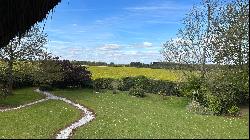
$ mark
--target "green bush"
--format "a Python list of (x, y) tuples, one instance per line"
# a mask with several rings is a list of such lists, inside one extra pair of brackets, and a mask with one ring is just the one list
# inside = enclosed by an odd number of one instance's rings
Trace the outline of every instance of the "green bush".
[(149, 81), (149, 79), (147, 77), (143, 76), (138, 76), (134, 77), (126, 77), (121, 79), (122, 84), (119, 87), (120, 90), (125, 91), (129, 91), (130, 89), (131, 88), (135, 86), (139, 86), (144, 89), (148, 89)]
[(156, 80), (150, 80), (148, 85), (146, 89), (147, 92), (150, 93), (158, 94), (166, 96), (181, 96), (176, 83), (170, 81)]
[[(212, 114), (219, 115), (233, 115), (237, 114), (237, 108), (241, 105), (246, 103), (249, 99), (249, 91), (247, 91), (248, 87), (245, 84), (247, 77), (243, 77), (247, 75), (242, 76), (243, 74), (232, 71), (231, 72), (225, 71), (227, 72), (221, 71), (213, 71), (215, 72), (208, 73), (206, 77), (203, 80), (199, 77), (195, 76), (188, 78), (188, 79), (187, 83), (183, 84), (182, 85), (181, 90), (182, 94), (198, 102), (203, 106), (206, 107), (214, 113)], [(245, 85), (246, 87), (243, 86)]]
[(149, 93), (165, 95), (172, 96), (170, 95), (179, 96), (181, 95), (178, 89), (178, 88), (177, 84), (171, 81), (156, 80), (150, 79), (144, 76), (137, 76), (135, 77), (126, 77), (121, 79), (121, 83), (122, 83), (119, 87), (119, 89), (123, 91), (127, 91), (131, 88), (136, 86), (142, 88), (145, 92)]
[(145, 91), (143, 92), (149, 93), (158, 94), (166, 96), (181, 96), (180, 91), (179, 93), (178, 85), (175, 83), (170, 81), (156, 80), (150, 79), (144, 76), (138, 76), (134, 77), (126, 77), (119, 80), (110, 78), (103, 78), (95, 79), (93, 82), (93, 88), (98, 91), (104, 89), (106, 89), (113, 90), (115, 94), (117, 91), (118, 90), (124, 91), (128, 91), (132, 88), (137, 87), (139, 87)]
[(193, 100), (188, 104), (187, 109), (189, 112), (192, 112), (203, 115), (212, 115), (213, 113), (213, 111), (209, 110), (210, 109), (202, 105), (198, 102), (194, 100)]
[(133, 96), (140, 97), (145, 97), (145, 91), (140, 87), (133, 87), (129, 90), (129, 94)]
[(113, 89), (112, 82), (115, 80), (111, 78), (98, 78), (100, 79), (95, 79), (93, 82), (93, 88), (98, 91), (98, 90), (107, 89), (112, 90)]
[(201, 101), (201, 98), (203, 98), (201, 93), (202, 87), (202, 80), (199, 76), (191, 75), (187, 77), (187, 82), (180, 84), (180, 91), (183, 95), (183, 96), (197, 100)]
[(235, 106), (232, 106), (232, 107), (228, 109), (228, 113), (232, 116), (238, 116), (240, 111), (239, 107)]

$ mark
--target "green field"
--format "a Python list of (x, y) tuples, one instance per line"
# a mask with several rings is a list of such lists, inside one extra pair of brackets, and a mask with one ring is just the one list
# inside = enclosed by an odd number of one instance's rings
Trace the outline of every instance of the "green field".
[(101, 78), (113, 78), (118, 79), (123, 77), (134, 76), (144, 75), (145, 76), (154, 79), (163, 80), (180, 81), (182, 77), (183, 73), (182, 72), (178, 70), (160, 69), (143, 68), (127, 67), (107, 67), (93, 66), (89, 66), (88, 69), (89, 70), (91, 71), (93, 80), (94, 79)]
[(161, 96), (152, 94), (147, 94), (147, 97), (143, 98), (138, 98), (132, 97), (125, 93), (114, 94), (110, 93), (93, 93), (93, 91), (88, 89), (80, 90), (60, 90), (53, 92), (59, 96), (63, 96), (86, 106), (95, 111), (96, 115), (96, 119), (92, 122), (78, 129), (72, 138), (109, 138), (113, 139), (120, 138), (211, 138), (209, 139), (216, 138), (248, 138), (249, 135), (248, 130), (248, 117), (246, 116), (242, 118), (231, 118), (219, 116), (207, 116), (199, 115), (187, 112), (185, 108), (188, 102), (187, 98), (173, 97), (169, 97), (163, 100)]

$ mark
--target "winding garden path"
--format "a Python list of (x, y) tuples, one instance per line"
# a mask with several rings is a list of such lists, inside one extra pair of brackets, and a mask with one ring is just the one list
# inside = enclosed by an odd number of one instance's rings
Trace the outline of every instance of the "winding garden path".
[(4, 109), (0, 109), (0, 112), (4, 112), (14, 110), (20, 109), (25, 107), (33, 105), (41, 102), (46, 101), (50, 99), (59, 100), (63, 101), (75, 107), (80, 110), (84, 113), (84, 116), (67, 127), (63, 129), (56, 135), (56, 139), (68, 139), (72, 134), (73, 130), (74, 130), (79, 127), (82, 126), (87, 123), (94, 119), (95, 117), (94, 113), (90, 111), (85, 107), (79, 104), (77, 104), (68, 99), (56, 96), (48, 92), (42, 91), (41, 91), (38, 89), (34, 91), (44, 94), (45, 96), (46, 94), (46, 98), (44, 99), (39, 100), (34, 102), (19, 106), (19, 107)]

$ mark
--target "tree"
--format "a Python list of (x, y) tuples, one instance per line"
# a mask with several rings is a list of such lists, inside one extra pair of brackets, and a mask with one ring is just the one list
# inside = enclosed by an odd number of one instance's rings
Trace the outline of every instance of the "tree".
[(63, 73), (61, 71), (61, 67), (59, 59), (59, 57), (54, 57), (50, 54), (46, 54), (43, 60), (37, 61), (36, 64), (37, 68), (35, 70), (33, 74), (34, 80), (36, 84), (36, 85), (45, 86), (50, 86), (54, 83), (62, 80), (63, 76)]
[(7, 79), (6, 80), (6, 86), (8, 91), (8, 95), (12, 93), (13, 79), (13, 65), (15, 61), (22, 60), (33, 60), (38, 58), (44, 55), (45, 53), (45, 49), (44, 44), (46, 44), (47, 40), (47, 34), (46, 34), (41, 30), (39, 26), (34, 26), (30, 31), (25, 34), (22, 38), (16, 37), (6, 46), (0, 49), (0, 59), (7, 63), (6, 74)]
[(220, 13), (216, 16), (216, 20), (214, 20), (214, 30), (215, 38), (212, 42), (214, 47), (213, 50), (215, 57), (215, 62), (223, 64), (231, 64), (236, 65), (242, 68), (243, 64), (249, 64), (249, 35), (248, 37), (249, 31), (249, 1), (245, 0), (235, 0), (221, 8), (221, 13)]
[[(233, 0), (229, 1), (211, 0), (204, 0), (201, 6), (193, 8), (184, 20), (184, 27), (178, 31), (178, 39), (172, 39), (166, 42), (163, 46), (162, 53), (166, 60), (173, 62), (182, 63), (200, 67), (201, 75), (189, 76), (187, 80), (181, 88), (185, 96), (192, 98), (211, 110), (216, 114), (220, 114), (236, 112), (239, 110), (231, 110), (249, 101), (249, 69), (247, 65), (249, 65), (249, 35), (248, 37), (249, 29), (249, 2), (245, 0)], [(210, 70), (208, 70), (208, 63), (217, 64)]]
[(170, 62), (175, 63), (187, 64), (191, 66), (199, 65), (202, 76), (203, 78), (206, 72), (205, 64), (213, 59), (213, 57), (210, 52), (211, 44), (212, 46), (211, 40), (213, 39), (213, 35), (211, 30), (212, 28), (213, 17), (217, 14), (218, 5), (218, 1), (214, 0), (203, 0), (201, 6), (194, 6), (184, 19), (183, 21), (184, 27), (179, 30), (176, 39), (172, 39), (163, 44), (163, 48), (161, 52), (163, 55), (166, 61)]
[(91, 85), (91, 75), (92, 77), (90, 70), (89, 72), (85, 66), (71, 64), (69, 60), (57, 60), (56, 63), (59, 64), (60, 68), (59, 72), (62, 73), (62, 76), (61, 80), (58, 80), (53, 82), (53, 86), (61, 88), (74, 87), (90, 87)]

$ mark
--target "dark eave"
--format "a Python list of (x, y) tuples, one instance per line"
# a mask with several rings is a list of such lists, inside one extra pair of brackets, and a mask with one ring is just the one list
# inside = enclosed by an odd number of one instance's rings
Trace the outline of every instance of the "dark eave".
[(14, 38), (16, 36), (20, 36), (30, 29), (35, 23), (40, 22), (47, 17), (48, 13), (62, 0), (0, 0), (0, 48), (8, 44), (10, 40)]

